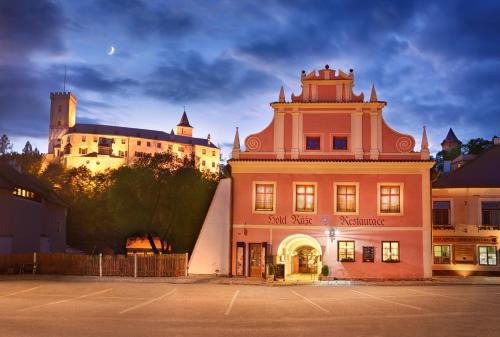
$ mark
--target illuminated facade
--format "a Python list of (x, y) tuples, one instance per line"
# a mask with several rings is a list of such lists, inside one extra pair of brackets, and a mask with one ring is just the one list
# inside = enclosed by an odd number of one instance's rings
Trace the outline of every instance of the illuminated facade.
[(415, 279), (432, 277), (431, 212), (430, 169), (434, 163), (430, 161), (426, 134), (424, 128), (421, 151), (414, 151), (415, 141), (413, 137), (391, 129), (384, 120), (382, 112), (387, 103), (378, 99), (374, 86), (369, 99), (365, 101), (363, 93), (356, 95), (353, 91), (354, 73), (336, 72), (327, 66), (318, 72), (301, 73), (302, 93), (286, 102), (283, 87), (279, 94), (279, 100), (270, 104), (274, 111), (271, 123), (262, 131), (245, 137), (245, 150), (241, 151), (238, 130), (235, 139), (230, 163), (232, 174), (230, 273), (237, 276), (264, 277), (267, 263), (277, 264), (286, 278), (305, 273), (315, 275), (320, 273), (322, 266), (329, 266), (329, 277), (346, 278), (374, 278)]
[(500, 248), (500, 176), (498, 168), (500, 167), (500, 138), (496, 137), (492, 148), (458, 166), (449, 173), (441, 175), (433, 184), (432, 193), (433, 233), (433, 270), (435, 275), (500, 275), (500, 265), (498, 261), (498, 252)]
[(210, 135), (206, 138), (193, 138), (193, 128), (190, 124), (185, 111), (175, 131), (168, 133), (160, 131), (104, 125), (76, 123), (76, 98), (72, 93), (64, 92), (62, 93), (51, 93), (51, 107), (49, 133), (48, 160), (58, 159), (67, 167), (78, 167), (84, 165), (94, 172), (118, 168), (124, 165), (131, 165), (136, 158), (146, 154), (152, 154), (170, 151), (181, 158), (194, 156), (196, 167), (202, 171), (212, 173), (218, 173), (220, 169), (220, 149), (212, 143)]

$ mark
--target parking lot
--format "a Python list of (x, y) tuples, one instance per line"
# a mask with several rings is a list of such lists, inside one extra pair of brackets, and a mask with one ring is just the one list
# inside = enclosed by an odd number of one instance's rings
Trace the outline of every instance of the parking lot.
[(0, 336), (149, 336), (315, 336), (498, 336), (500, 329), (500, 286), (346, 286), (342, 287), (288, 286), (275, 287), (242, 285), (105, 282), (90, 282), (6, 280), (0, 282)]

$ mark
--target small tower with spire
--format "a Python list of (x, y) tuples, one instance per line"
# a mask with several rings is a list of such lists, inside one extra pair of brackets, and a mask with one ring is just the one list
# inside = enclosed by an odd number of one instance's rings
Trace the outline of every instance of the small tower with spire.
[(183, 114), (179, 123), (176, 127), (176, 135), (186, 136), (188, 137), (192, 137), (193, 132), (193, 128), (189, 123), (189, 121), (184, 107), (184, 111)]
[(241, 150), (239, 136), (238, 127), (236, 127), (236, 131), (235, 133), (233, 145), (232, 152), (232, 159), (239, 159), (240, 152)]
[(370, 98), (370, 102), (377, 102), (378, 100), (376, 90), (374, 84), (372, 84), (372, 86)]
[(441, 144), (443, 152), (444, 151), (445, 151), (449, 152), (458, 147), (462, 144), (460, 140), (458, 139), (454, 133), (454, 131), (450, 128), (446, 137), (442, 142)]
[(285, 95), (283, 86), (282, 85), (279, 93), (279, 102), (283, 103), (284, 101), (285, 103)]

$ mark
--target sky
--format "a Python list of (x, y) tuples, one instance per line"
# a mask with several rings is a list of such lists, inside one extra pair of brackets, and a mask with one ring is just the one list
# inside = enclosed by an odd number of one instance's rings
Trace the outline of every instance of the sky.
[[(300, 94), (300, 72), (322, 69), (328, 63), (332, 69), (355, 70), (355, 93), (364, 92), (368, 98), (372, 84), (376, 86), (379, 100), (388, 101), (383, 115), (391, 127), (414, 136), (419, 150), (423, 124), (427, 126), (431, 150), (434, 154), (451, 126), (461, 141), (479, 137), (490, 139), (500, 133), (500, 36), (500, 1), (355, 1), (276, 0), (258, 1), (206, 1), (88, 0), (84, 1), (18, 0), (0, 0), (0, 133), (8, 135), (18, 152), (28, 140), (43, 152), (47, 151), (50, 92), (63, 90), (66, 65), (66, 90), (74, 93), (78, 99), (77, 123), (95, 123), (169, 131), (179, 122), (184, 105), (196, 137), (206, 137), (209, 132), (214, 142), (222, 146), (224, 160), (229, 156), (235, 127), (239, 126), (241, 139), (266, 127), (273, 117), (269, 103), (278, 100), (279, 88), (284, 85), (287, 101), (292, 93)], [(107, 55), (112, 45), (115, 49), (114, 55)]]

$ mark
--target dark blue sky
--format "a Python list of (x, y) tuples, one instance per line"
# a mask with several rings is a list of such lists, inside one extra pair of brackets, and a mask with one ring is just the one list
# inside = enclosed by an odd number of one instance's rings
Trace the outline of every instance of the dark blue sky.
[[(232, 141), (235, 126), (239, 126), (242, 137), (266, 127), (273, 115), (268, 103), (277, 99), (280, 86), (284, 84), (287, 100), (292, 92), (300, 93), (299, 71), (319, 69), (328, 64), (335, 69), (354, 69), (356, 78), (355, 92), (364, 91), (367, 98), (372, 83), (376, 84), (379, 99), (386, 100), (385, 118), (395, 129), (411, 133), (419, 144), (422, 125), (427, 125), (432, 150), (436, 151), (450, 126), (462, 141), (474, 137), (490, 138), (495, 134), (500, 135), (500, 7), (499, 1), (313, 1), (148, 1), (132, 0), (96, 1), (0, 0), (0, 133), (7, 133), (19, 151), (27, 139), (46, 152), (49, 111), (49, 91), (62, 91), (65, 63), (68, 76), (67, 86), (78, 98), (77, 121), (101, 123), (169, 131), (177, 123), (185, 106), (196, 136), (205, 137), (210, 131), (213, 140), (226, 148)], [(106, 55), (111, 45), (117, 49), (113, 56)]]

